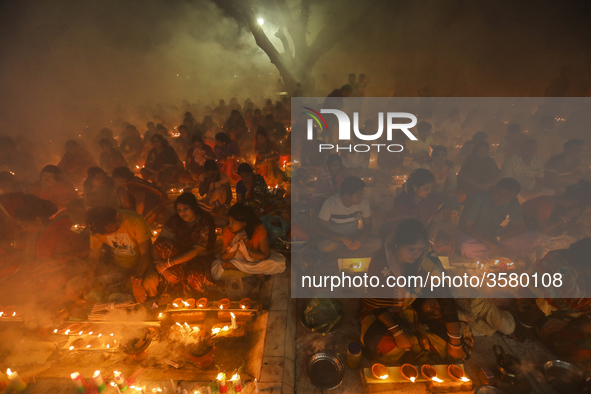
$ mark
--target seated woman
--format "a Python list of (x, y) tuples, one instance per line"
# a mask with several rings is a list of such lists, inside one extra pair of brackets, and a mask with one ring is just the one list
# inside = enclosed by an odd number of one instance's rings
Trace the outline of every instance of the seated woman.
[(111, 139), (104, 138), (99, 141), (99, 145), (102, 152), (99, 159), (101, 168), (108, 174), (112, 174), (114, 169), (120, 167), (128, 167), (128, 163), (119, 149), (113, 147)]
[(312, 196), (312, 202), (320, 206), (328, 198), (340, 192), (340, 184), (349, 174), (347, 168), (343, 166), (341, 157), (337, 154), (330, 154), (326, 159), (326, 164), (318, 173), (314, 192)]
[(433, 188), (433, 192), (439, 195), (444, 201), (444, 206), (452, 210), (461, 210), (461, 204), (466, 198), (466, 193), (457, 189), (457, 180), (456, 173), (453, 162), (447, 160), (447, 149), (442, 146), (434, 146), (431, 156), (431, 160), (423, 164), (422, 168), (429, 170), (434, 176), (435, 182)]
[[(588, 315), (591, 311), (591, 267), (588, 262), (591, 254), (591, 238), (585, 238), (570, 245), (569, 249), (557, 250), (548, 252), (545, 257), (537, 261), (531, 268), (531, 273), (549, 276), (553, 279), (549, 287), (540, 286), (536, 287), (531, 280), (529, 288), (521, 290), (522, 303), (519, 307), (519, 323), (516, 328), (516, 335), (519, 340), (531, 340), (537, 333), (546, 345), (559, 356), (576, 362), (583, 361), (590, 362), (588, 343), (591, 339), (591, 326)], [(556, 324), (544, 325), (551, 318)], [(555, 281), (559, 276), (561, 283)]]
[(573, 235), (578, 235), (578, 229), (573, 227), (591, 204), (591, 183), (587, 181), (581, 180), (577, 184), (567, 187), (566, 192), (559, 196), (539, 196), (524, 202), (521, 207), (526, 225), (529, 230), (537, 231), (549, 235), (560, 235), (566, 231)]
[(141, 173), (143, 179), (156, 182), (159, 184), (165, 184), (174, 183), (178, 175), (178, 171), (182, 166), (182, 165), (173, 147), (171, 147), (165, 137), (159, 134), (156, 134), (152, 137), (151, 141), (153, 148), (148, 153), (144, 168), (142, 168)]
[(212, 265), (212, 275), (216, 280), (229, 278), (234, 275), (231, 271), (239, 271), (246, 274), (255, 275), (271, 275), (281, 273), (286, 269), (285, 258), (282, 254), (270, 250), (267, 232), (264, 226), (256, 217), (252, 209), (242, 204), (236, 204), (229, 209), (228, 214), (230, 221), (224, 230), (222, 239), (223, 243), (221, 255)]
[(263, 176), (268, 184), (276, 184), (283, 181), (284, 176), (278, 165), (280, 155), (280, 151), (278, 147), (274, 142), (270, 141), (264, 128), (260, 126), (256, 134), (256, 138), (255, 151), (256, 155), (255, 168), (255, 172)]
[(247, 128), (245, 120), (238, 110), (235, 109), (231, 111), (230, 116), (225, 123), (223, 127), (224, 132), (228, 133), (230, 129), (237, 129), (237, 135), (240, 139), (240, 136), (247, 132)]
[(220, 169), (221, 173), (227, 175), (231, 180), (235, 182), (239, 179), (236, 173), (237, 160), (236, 158), (240, 152), (238, 144), (231, 139), (230, 135), (223, 133), (217, 133), (215, 137), (215, 154), (216, 160)]
[(126, 210), (134, 211), (142, 215), (149, 226), (166, 214), (167, 196), (154, 184), (137, 177), (126, 167), (121, 167), (113, 170), (113, 179), (116, 186), (116, 192), (120, 207)]
[(105, 205), (117, 208), (120, 205), (115, 191), (115, 183), (113, 178), (109, 177), (105, 171), (98, 167), (92, 167), (88, 169), (87, 178), (83, 183), (84, 190), (85, 206), (89, 207), (101, 206)]
[(403, 191), (394, 198), (394, 204), (393, 209), (386, 213), (382, 231), (385, 236), (396, 231), (396, 229), (401, 221), (410, 218), (417, 220), (428, 229), (429, 239), (434, 248), (435, 252), (441, 255), (451, 255), (455, 249), (455, 242), (452, 235), (439, 230), (439, 225), (441, 213), (444, 203), (442, 198), (437, 194), (432, 192), (435, 183), (435, 179), (432, 173), (428, 170), (420, 168), (409, 175), (408, 179), (403, 187)]
[(63, 177), (74, 184), (79, 184), (84, 180), (88, 168), (96, 166), (96, 162), (91, 154), (74, 140), (68, 140), (65, 145), (66, 151), (59, 163), (56, 166), (62, 171)]
[(24, 273), (27, 281), (34, 288), (28, 287), (29, 291), (35, 291), (44, 297), (56, 297), (62, 301), (66, 301), (66, 289), (69, 280), (83, 272), (85, 265), (84, 259), (88, 256), (89, 248), (82, 238), (71, 230), (73, 223), (64, 211), (56, 215), (58, 208), (49, 201), (41, 199), (33, 195), (25, 195), (23, 204), (15, 212), (16, 221), (22, 230), (34, 240), (27, 252), (29, 259), (32, 263)]
[(192, 146), (187, 152), (186, 163), (186, 170), (190, 172), (194, 179), (199, 179), (199, 176), (203, 173), (204, 169), (203, 167), (206, 160), (212, 160), (216, 158), (214, 152), (210, 146), (204, 143), (203, 138), (199, 135), (193, 135), (192, 140)]
[(466, 193), (467, 197), (486, 190), (500, 180), (502, 173), (493, 158), (489, 156), (489, 144), (483, 140), (475, 145), (471, 155), (465, 161), (458, 174), (458, 188)]
[(62, 173), (60, 169), (53, 165), (46, 165), (41, 171), (40, 176), (40, 180), (35, 183), (30, 192), (42, 199), (50, 201), (59, 208), (65, 208), (67, 204), (77, 198), (78, 198), (78, 193), (72, 184), (68, 181), (62, 178)]
[[(511, 335), (515, 329), (515, 320), (512, 314), (508, 311), (502, 311), (487, 298), (456, 298), (454, 301), (456, 305), (459, 320), (469, 324), (474, 336), (490, 336), (497, 332), (506, 335)], [(413, 307), (419, 314), (419, 318), (423, 321), (441, 320), (443, 317), (441, 310), (441, 306), (437, 299), (432, 298), (430, 299), (419, 299), (413, 303)]]
[(179, 285), (186, 295), (194, 291), (200, 293), (215, 291), (215, 286), (212, 282), (211, 271), (211, 263), (214, 258), (213, 250), (216, 239), (214, 222), (211, 216), (199, 208), (196, 197), (191, 192), (185, 192), (176, 199), (174, 205), (177, 212), (166, 223), (154, 245), (157, 256), (155, 261), (156, 269), (170, 285)]
[(201, 208), (208, 212), (222, 215), (230, 205), (232, 198), (232, 194), (231, 187), (229, 183), (229, 178), (227, 175), (220, 173), (218, 166), (214, 160), (207, 160), (204, 164), (204, 171), (199, 178), (199, 193), (202, 199), (198, 202)]
[[(448, 288), (440, 288), (430, 292), (428, 287), (378, 287), (367, 288), (368, 297), (362, 300), (361, 331), (361, 342), (385, 362), (392, 363), (426, 363), (447, 362), (447, 358), (457, 362), (465, 359), (470, 355), (473, 344), (473, 340), (469, 325), (459, 321), (456, 305)], [(388, 237), (384, 245), (373, 257), (368, 269), (368, 276), (374, 276), (385, 279), (389, 276), (419, 276), (423, 278), (436, 276), (441, 277), (444, 270), (440, 261), (429, 247), (427, 231), (419, 221), (412, 219), (402, 221), (396, 233)], [(442, 321), (421, 321), (417, 312), (411, 306), (418, 297), (436, 298), (440, 304)]]

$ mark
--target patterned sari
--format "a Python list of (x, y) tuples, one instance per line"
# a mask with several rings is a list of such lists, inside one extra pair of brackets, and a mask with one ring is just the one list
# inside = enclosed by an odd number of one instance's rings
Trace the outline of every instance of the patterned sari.
[(162, 259), (167, 259), (185, 252), (196, 246), (204, 247), (206, 251), (187, 262), (170, 268), (180, 279), (180, 283), (175, 285), (168, 283), (161, 275), (161, 282), (165, 287), (165, 292), (170, 293), (180, 291), (188, 295), (194, 292), (215, 294), (217, 289), (213, 282), (211, 274), (211, 263), (214, 257), (213, 250), (216, 239), (215, 230), (215, 224), (212, 217), (203, 211), (193, 223), (187, 223), (177, 215), (172, 216), (166, 223), (165, 227), (154, 244), (157, 255)]
[[(363, 310), (361, 320), (361, 341), (381, 358), (382, 362), (391, 363), (429, 363), (446, 361), (447, 332), (445, 328), (445, 322), (459, 321), (454, 301), (449, 293), (441, 290), (437, 293), (428, 295), (424, 289), (416, 287), (412, 288), (399, 289), (395, 293), (392, 289), (380, 288), (372, 289), (372, 293), (362, 301)], [(441, 277), (443, 270), (441, 263), (433, 252), (429, 252), (411, 265), (406, 264), (406, 269), (401, 268), (405, 276), (418, 275), (424, 278), (428, 275)], [(420, 320), (418, 314), (411, 306), (418, 297), (433, 297), (439, 296), (438, 300), (442, 306), (443, 320), (425, 322)], [(386, 327), (377, 317), (384, 312), (389, 312), (395, 323), (400, 325), (412, 341), (411, 351), (406, 351), (397, 347), (393, 337)], [(392, 275), (384, 247), (372, 259), (367, 275), (384, 277)], [(463, 350), (469, 358), (473, 347), (473, 338), (470, 327), (467, 322), (460, 322), (460, 328), (464, 338)], [(398, 298), (385, 298), (389, 296)]]

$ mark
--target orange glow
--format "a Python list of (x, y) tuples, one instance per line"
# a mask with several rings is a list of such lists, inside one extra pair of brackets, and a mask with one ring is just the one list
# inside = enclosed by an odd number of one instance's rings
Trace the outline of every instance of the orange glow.
[(416, 378), (417, 377), (410, 377), (410, 381), (414, 383)]
[(435, 377), (430, 378), (433, 380), (431, 381), (442, 383), (440, 382), (444, 382), (442, 380), (435, 376)]
[(465, 382), (469, 382), (471, 380), (466, 377), (461, 377), (460, 380)]
[(383, 380), (387, 379), (389, 375), (383, 375), (379, 376), (379, 378)]

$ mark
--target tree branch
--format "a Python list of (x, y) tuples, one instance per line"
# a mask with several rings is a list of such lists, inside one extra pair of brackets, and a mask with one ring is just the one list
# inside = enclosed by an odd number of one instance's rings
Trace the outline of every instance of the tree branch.
[(238, 0), (235, 4), (239, 6), (249, 27), (257, 45), (265, 52), (270, 59), (271, 63), (275, 65), (282, 76), (285, 84), (290, 85), (294, 84), (294, 78), (289, 69), (285, 58), (280, 54), (264, 32), (261, 25), (259, 25), (250, 8), (250, 3), (242, 0)]
[(284, 50), (283, 56), (290, 58), (288, 59), (293, 59), (293, 57), (291, 49), (288, 41), (283, 30), (283, 27), (280, 27), (276, 33), (274, 35), (281, 40)]

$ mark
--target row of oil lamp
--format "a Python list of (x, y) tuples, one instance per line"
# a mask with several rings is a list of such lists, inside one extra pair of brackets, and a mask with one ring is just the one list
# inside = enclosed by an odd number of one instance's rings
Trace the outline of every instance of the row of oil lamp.
[[(135, 390), (135, 392), (144, 393), (144, 388), (137, 386), (129, 385), (123, 374), (123, 373), (114, 370), (113, 375), (115, 381), (110, 383), (119, 393), (129, 390), (127, 389)], [(79, 394), (82, 394), (86, 392), (90, 385), (87, 383), (79, 372), (75, 372), (71, 374), (71, 378)], [(103, 393), (107, 388), (107, 387), (100, 371), (98, 370), (93, 373), (92, 379), (99, 393)]]
[[(219, 372), (216, 378), (216, 382), (220, 393), (223, 394), (228, 392), (228, 382), (232, 383), (233, 392), (237, 393), (243, 391), (241, 376), (236, 372), (229, 380), (224, 372)], [(114, 387), (116, 387), (119, 393), (127, 391), (129, 389), (144, 394), (145, 392), (143, 387), (132, 385), (128, 385), (128, 382), (122, 373), (118, 371), (113, 371), (114, 382), (109, 383)], [(71, 378), (79, 394), (85, 393), (90, 385), (87, 383), (79, 372), (75, 372), (71, 374)], [(27, 387), (24, 381), (20, 378), (16, 372), (11, 372), (9, 368), (9, 378), (12, 385), (16, 391), (21, 392)], [(92, 377), (93, 382), (99, 393), (103, 393), (107, 387), (100, 371), (96, 370)], [(255, 378), (255, 392), (259, 393), (258, 382)], [(161, 388), (153, 388), (152, 392), (162, 392)], [(208, 392), (211, 393), (211, 389), (207, 388)], [(207, 394), (199, 391), (198, 394)]]
[(8, 306), (6, 307), (0, 306), (0, 318), (5, 317), (3, 318), (12, 317), (16, 317), (20, 315), (16, 313), (15, 306)]
[[(410, 364), (403, 364), (400, 368), (400, 373), (403, 378), (413, 383), (414, 383), (419, 376), (419, 372), (416, 367)], [(450, 364), (447, 368), (447, 373), (450, 378), (455, 381), (468, 382), (471, 380), (466, 377), (462, 368), (454, 364)], [(432, 366), (428, 364), (425, 364), (420, 367), (421, 375), (428, 381), (441, 383), (444, 381), (438, 377), (436, 369)], [(376, 379), (385, 380), (389, 378), (387, 367), (379, 363), (377, 363), (372, 366), (371, 371), (373, 375)]]
[[(196, 307), (199, 309), (204, 309), (209, 306), (209, 302), (207, 298), (203, 297), (197, 300), (197, 301), (193, 298), (184, 299), (180, 298), (173, 300), (172, 305), (174, 309), (193, 309)], [(218, 302), (218, 306), (220, 310), (229, 309), (231, 302), (228, 298), (223, 298)], [(252, 304), (251, 300), (248, 298), (244, 298), (239, 301), (239, 308), (245, 310), (250, 308)]]

